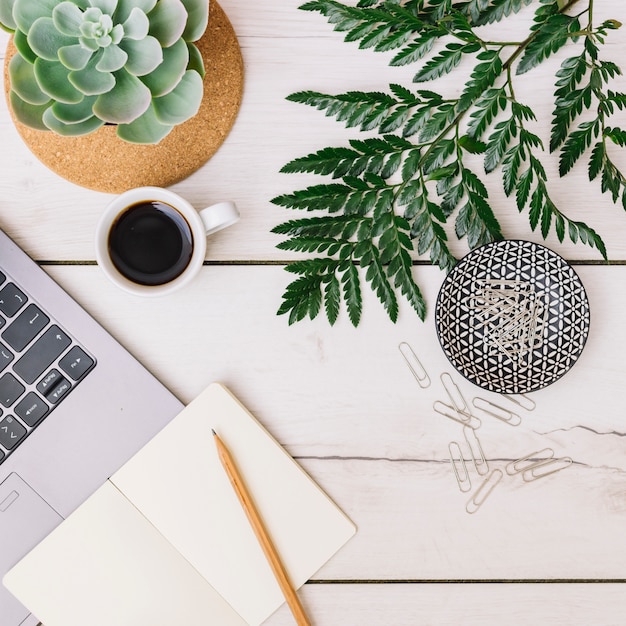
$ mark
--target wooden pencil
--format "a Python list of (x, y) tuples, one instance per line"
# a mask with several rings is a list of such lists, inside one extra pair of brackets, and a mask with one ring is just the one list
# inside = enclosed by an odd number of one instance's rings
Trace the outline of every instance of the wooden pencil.
[(248, 491), (231, 454), (216, 432), (212, 430), (220, 461), (229, 479), (271, 568), (298, 626), (312, 626), (288, 577), (285, 569)]

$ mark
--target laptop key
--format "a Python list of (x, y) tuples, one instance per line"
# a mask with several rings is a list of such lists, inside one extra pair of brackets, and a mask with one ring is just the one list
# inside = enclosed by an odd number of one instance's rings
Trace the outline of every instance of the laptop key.
[(20, 352), (43, 330), (50, 320), (36, 305), (30, 303), (23, 311), (2, 334), (2, 337), (7, 344), (16, 351)]
[(63, 377), (60, 382), (46, 395), (46, 399), (52, 404), (56, 404), (62, 400), (65, 395), (71, 390), (71, 384)]
[(60, 367), (72, 380), (77, 381), (84, 376), (87, 371), (92, 367), (94, 363), (93, 359), (89, 356), (78, 346), (73, 346), (68, 352), (59, 362)]
[(25, 391), (25, 387), (10, 373), (5, 373), (0, 379), (0, 403), (7, 408), (11, 406)]
[(13, 370), (28, 384), (32, 384), (64, 351), (71, 343), (70, 339), (58, 326), (53, 325), (35, 342), (13, 366)]
[(36, 388), (39, 393), (44, 396), (48, 394), (63, 378), (62, 374), (56, 369), (52, 369), (47, 373), (37, 385)]
[(14, 357), (13, 353), (5, 346), (0, 342), (0, 372), (3, 370), (13, 361)]
[(25, 437), (27, 430), (19, 422), (9, 415), (4, 418), (0, 422), (0, 444), (8, 450), (12, 449)]
[(27, 297), (14, 283), (7, 283), (0, 291), (0, 311), (8, 317), (12, 317), (27, 303)]
[(49, 411), (48, 406), (43, 399), (38, 396), (35, 392), (29, 392), (15, 407), (15, 414), (30, 427), (34, 427)]

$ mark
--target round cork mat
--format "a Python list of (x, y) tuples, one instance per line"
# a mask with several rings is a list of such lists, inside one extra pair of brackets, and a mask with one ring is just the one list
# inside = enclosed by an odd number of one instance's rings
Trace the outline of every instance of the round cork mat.
[[(17, 131), (34, 155), (54, 172), (74, 183), (94, 190), (112, 193), (119, 193), (134, 187), (150, 185), (166, 187), (186, 178), (209, 160), (225, 140), (237, 116), (243, 92), (243, 61), (237, 37), (231, 24), (223, 10), (215, 0), (210, 0), (208, 28), (196, 44), (202, 54), (206, 70), (203, 99), (198, 114), (186, 122), (175, 127), (158, 145), (141, 145), (128, 143), (117, 138), (114, 126), (105, 126), (90, 134), (78, 137), (62, 137), (50, 132), (34, 130), (17, 121), (11, 112)], [(7, 67), (10, 59), (16, 51), (11, 40), (8, 47), (5, 62), (5, 92), (7, 96), (10, 88)]]

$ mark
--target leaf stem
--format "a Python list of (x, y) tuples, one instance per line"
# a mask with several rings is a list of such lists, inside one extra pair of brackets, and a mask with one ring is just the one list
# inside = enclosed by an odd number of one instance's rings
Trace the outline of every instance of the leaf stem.
[[(541, 28), (539, 28), (529, 35), (519, 46), (516, 50), (503, 64), (503, 69), (507, 69), (512, 66), (516, 59), (518, 58), (541, 31)], [(581, 0), (569, 0), (557, 13), (564, 13), (580, 1)], [(594, 0), (590, 0), (591, 5)]]

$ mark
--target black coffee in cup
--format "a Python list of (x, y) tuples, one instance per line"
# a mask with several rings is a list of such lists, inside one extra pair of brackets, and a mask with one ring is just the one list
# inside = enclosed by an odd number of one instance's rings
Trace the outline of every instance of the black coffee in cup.
[(186, 220), (176, 209), (161, 201), (143, 201), (130, 206), (116, 219), (110, 230), (108, 240), (108, 249), (112, 262), (120, 273), (135, 283), (153, 286), (168, 283), (183, 273), (191, 259), (194, 245), (192, 231)]

